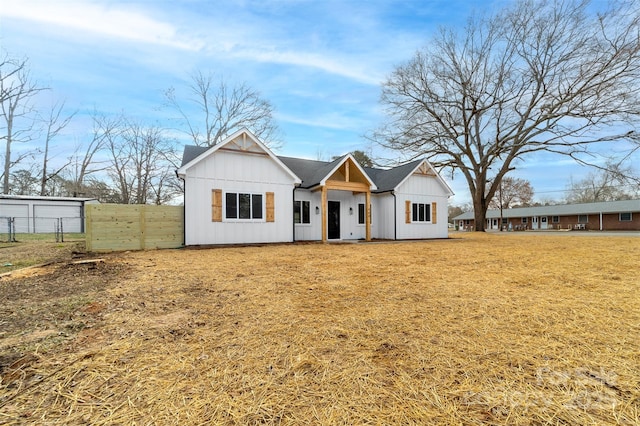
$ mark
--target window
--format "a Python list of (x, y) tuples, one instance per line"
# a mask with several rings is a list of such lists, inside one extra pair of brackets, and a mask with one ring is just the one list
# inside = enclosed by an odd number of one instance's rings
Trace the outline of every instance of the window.
[(298, 224), (302, 223), (303, 224), (310, 224), (310, 201), (294, 201), (294, 223)]
[(263, 194), (235, 193), (226, 193), (225, 202), (226, 200), (225, 215), (225, 219), (233, 219), (254, 220), (263, 218), (263, 204), (262, 202)]
[(578, 218), (578, 222), (581, 223), (587, 223), (588, 221), (588, 215), (579, 215)]
[(528, 218), (527, 217), (523, 217), (522, 219), (521, 217), (521, 223), (526, 224), (528, 222)]
[(431, 222), (431, 204), (416, 203), (412, 203), (412, 222)]
[(619, 216), (619, 221), (623, 222), (632, 221), (632, 213), (630, 212), (626, 212), (628, 213), (620, 213)]
[[(359, 203), (358, 206), (358, 224), (360, 224), (364, 225), (365, 223), (366, 213), (365, 204), (363, 203)], [(371, 216), (370, 217), (370, 222), (371, 220)], [(371, 214), (371, 210), (369, 213)]]
[(552, 216), (552, 223), (559, 223), (560, 221), (559, 216)]

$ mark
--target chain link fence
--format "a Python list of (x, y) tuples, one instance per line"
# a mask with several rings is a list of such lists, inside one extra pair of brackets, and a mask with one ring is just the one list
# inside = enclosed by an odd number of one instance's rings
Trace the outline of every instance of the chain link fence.
[(84, 238), (84, 217), (38, 217), (0, 216), (0, 241), (7, 242), (16, 242), (22, 240), (54, 240), (57, 242), (62, 242), (69, 238), (73, 239)]

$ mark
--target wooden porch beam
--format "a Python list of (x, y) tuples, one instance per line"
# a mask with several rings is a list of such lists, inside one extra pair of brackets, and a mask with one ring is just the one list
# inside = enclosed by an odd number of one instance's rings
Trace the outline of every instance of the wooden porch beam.
[(328, 239), (327, 220), (327, 189), (326, 185), (322, 186), (321, 199), (321, 209), (322, 231), (322, 243), (326, 243)]
[(338, 181), (328, 180), (323, 188), (327, 188), (329, 190), (341, 190), (355, 192), (370, 192), (370, 186), (367, 184), (359, 182), (346, 182)]
[(371, 241), (371, 195), (369, 190), (365, 194), (365, 223), (366, 235), (365, 237), (366, 241)]

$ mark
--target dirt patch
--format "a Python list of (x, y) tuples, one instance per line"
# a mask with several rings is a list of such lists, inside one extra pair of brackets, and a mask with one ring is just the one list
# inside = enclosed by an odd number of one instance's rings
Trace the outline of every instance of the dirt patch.
[[(330, 245), (316, 244), (138, 252), (110, 255), (96, 265), (53, 265), (33, 275), (0, 280), (0, 297), (6, 296), (12, 315), (3, 315), (3, 342), (32, 334), (36, 340), (0, 354), (3, 376), (0, 394), (0, 421), (88, 424), (509, 424), (640, 424), (640, 341), (640, 298), (639, 246), (636, 238), (502, 236), (469, 233), (454, 240), (403, 243)], [(20, 317), (20, 309), (39, 313)], [(66, 336), (45, 334), (61, 330)]]
[(62, 243), (58, 243), (49, 241), (25, 241), (27, 242), (5, 243), (0, 243), (0, 274), (2, 274), (27, 267), (47, 263), (66, 260), (78, 256), (83, 256), (84, 248), (84, 241), (71, 241)]

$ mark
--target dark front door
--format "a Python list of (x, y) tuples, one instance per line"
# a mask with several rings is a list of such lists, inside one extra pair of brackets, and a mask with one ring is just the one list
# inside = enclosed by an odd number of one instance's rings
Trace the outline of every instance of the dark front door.
[(328, 234), (327, 239), (340, 239), (340, 202), (334, 201), (328, 201)]

